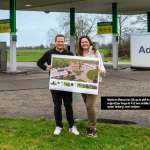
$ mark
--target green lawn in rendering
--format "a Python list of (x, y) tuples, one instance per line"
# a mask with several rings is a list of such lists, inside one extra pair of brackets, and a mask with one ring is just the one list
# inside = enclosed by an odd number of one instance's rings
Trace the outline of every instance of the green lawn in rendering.
[(74, 81), (77, 81), (82, 82), (86, 82), (86, 81), (79, 79)]
[(62, 79), (64, 80), (70, 80), (70, 77), (67, 76)]
[[(63, 120), (63, 130), (59, 136), (55, 136), (53, 135), (55, 128), (55, 119), (47, 119), (43, 118), (39, 119), (28, 119), (20, 118), (22, 119), (4, 118), (0, 118), (0, 150), (72, 150), (128, 150), (150, 150), (150, 128), (133, 127), (135, 126), (116, 125), (97, 123), (97, 132), (98, 138), (90, 138), (85, 135), (81, 134), (77, 136), (73, 134), (68, 131), (68, 124), (66, 120)], [(84, 131), (88, 124), (88, 121), (81, 121), (74, 123), (80, 133)]]
[(81, 71), (80, 70), (78, 71), (72, 71), (75, 73), (79, 75), (81, 75)]
[(95, 75), (97, 78), (98, 74), (98, 70), (96, 69), (92, 70), (89, 70), (87, 74), (86, 74), (89, 79), (93, 81), (95, 78), (96, 80)]

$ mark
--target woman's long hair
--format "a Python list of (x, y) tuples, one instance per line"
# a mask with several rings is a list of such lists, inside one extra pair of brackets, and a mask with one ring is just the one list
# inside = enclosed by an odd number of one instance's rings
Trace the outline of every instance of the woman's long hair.
[(85, 38), (89, 41), (91, 47), (92, 45), (93, 47), (93, 49), (92, 49), (94, 52), (95, 55), (97, 49), (95, 47), (93, 43), (89, 37), (90, 36), (84, 35), (82, 36), (81, 36), (79, 40), (79, 44), (77, 49), (76, 52), (76, 56), (83, 56), (83, 48), (81, 46), (81, 41), (84, 37)]

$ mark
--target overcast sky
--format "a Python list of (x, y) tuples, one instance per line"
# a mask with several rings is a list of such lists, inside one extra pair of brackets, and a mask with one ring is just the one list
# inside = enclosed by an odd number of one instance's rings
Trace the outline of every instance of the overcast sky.
[[(16, 11), (16, 27), (18, 31), (17, 32), (17, 47), (20, 46), (38, 46), (42, 44), (50, 46), (47, 40), (47, 35), (46, 35), (50, 28), (58, 28), (58, 19), (57, 19), (62, 13), (51, 12), (47, 14), (43, 12), (37, 11)], [(10, 33), (0, 33), (0, 41), (4, 41), (7, 42), (7, 45), (10, 45)], [(5, 19), (9, 19), (9, 10), (0, 10), (0, 20)], [(103, 39), (102, 37), (99, 44), (104, 43), (110, 42), (111, 40), (111, 35), (109, 34), (105, 35), (103, 35)], [(94, 15), (93, 13), (91, 16), (91, 18), (93, 14)]]
[[(43, 13), (45, 12), (27, 11), (16, 11), (16, 27), (18, 31), (17, 32), (17, 46), (33, 46), (42, 44), (46, 45), (47, 39), (46, 35), (47, 31), (51, 28), (58, 27), (58, 23), (56, 20), (61, 13), (57, 13), (51, 12), (49, 14)], [(8, 46), (9, 44), (10, 46), (10, 34), (8, 33), (0, 33), (0, 41), (6, 41)], [(9, 11), (1, 10), (0, 11), (0, 20), (5, 19), (9, 19)]]

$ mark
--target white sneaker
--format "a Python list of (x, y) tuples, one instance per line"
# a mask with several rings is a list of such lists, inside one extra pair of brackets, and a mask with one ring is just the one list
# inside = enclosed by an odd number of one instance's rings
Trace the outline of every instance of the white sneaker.
[(75, 135), (79, 135), (79, 133), (76, 127), (74, 126), (71, 128), (69, 128), (69, 131), (75, 134)]
[(56, 128), (54, 132), (54, 135), (59, 135), (61, 132), (62, 128), (58, 126), (56, 126)]

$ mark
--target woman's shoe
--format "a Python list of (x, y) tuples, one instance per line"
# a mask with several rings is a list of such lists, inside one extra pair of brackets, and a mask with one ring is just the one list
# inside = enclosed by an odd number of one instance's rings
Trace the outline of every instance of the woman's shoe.
[(82, 133), (82, 134), (87, 135), (90, 131), (90, 129), (89, 128), (85, 128), (87, 129), (83, 132)]
[(87, 135), (87, 137), (93, 137), (93, 138), (97, 137), (96, 131), (92, 130), (91, 129)]

